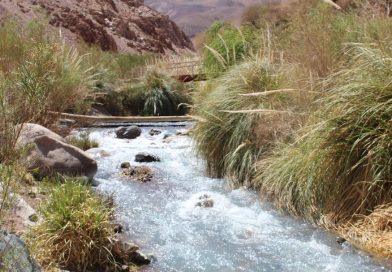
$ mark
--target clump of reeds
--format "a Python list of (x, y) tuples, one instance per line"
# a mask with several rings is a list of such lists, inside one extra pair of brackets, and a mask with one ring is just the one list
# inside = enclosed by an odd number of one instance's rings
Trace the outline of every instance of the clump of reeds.
[(234, 26), (228, 23), (216, 22), (210, 28), (207, 32), (204, 45), (204, 48), (202, 52), (203, 70), (206, 74), (208, 78), (214, 78), (222, 74), (233, 66), (242, 62), (242, 61), (256, 52), (261, 44), (261, 36), (253, 26), (247, 25), (240, 28)]
[(262, 154), (268, 153), (278, 140), (289, 136), (291, 128), (296, 117), (294, 113), (298, 104), (292, 101), (296, 100), (295, 90), (287, 89), (281, 66), (273, 64), (266, 57), (258, 56), (236, 66), (207, 86), (200, 103), (196, 105), (198, 121), (194, 129), (194, 135), (198, 152), (207, 160), (207, 167), (210, 175), (218, 177), (227, 177), (236, 185), (251, 185), (255, 168), (255, 163)]
[(348, 67), (330, 76), (323, 82), (325, 97), (318, 102), (320, 108), (309, 125), (300, 132), (293, 143), (286, 144), (275, 150), (274, 154), (259, 163), (257, 182), (261, 188), (262, 192), (266, 192), (277, 205), (293, 214), (304, 216), (317, 223), (334, 224), (348, 220), (358, 214), (366, 215), (376, 207), (391, 202), (392, 158), (391, 146), (392, 136), (390, 122), (392, 115), (392, 85), (389, 79), (392, 75), (392, 63), (391, 52), (386, 52), (361, 45), (355, 45), (346, 52), (351, 60)]

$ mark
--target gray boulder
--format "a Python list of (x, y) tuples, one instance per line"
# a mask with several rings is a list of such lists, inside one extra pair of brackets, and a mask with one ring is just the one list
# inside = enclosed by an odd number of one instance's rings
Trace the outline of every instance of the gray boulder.
[(142, 132), (142, 131), (139, 127), (132, 125), (134, 126), (124, 127), (120, 127), (115, 130), (115, 131), (117, 138), (124, 139), (134, 139), (140, 136)]
[(40, 267), (37, 264), (32, 258), (24, 242), (19, 238), (15, 235), (4, 233), (0, 233), (0, 271), (28, 272), (37, 272), (41, 271)]
[(36, 124), (26, 123), (21, 129), (17, 144), (18, 148), (25, 148), (26, 152), (25, 165), (28, 171), (37, 170), (40, 176), (51, 176), (55, 174), (59, 174), (69, 176), (84, 176), (91, 180), (97, 172), (97, 163), (92, 157), (82, 150), (66, 143), (65, 139), (59, 135), (51, 131), (46, 128)]
[(135, 161), (143, 163), (143, 162), (147, 163), (154, 162), (159, 162), (160, 160), (160, 158), (156, 156), (145, 153), (138, 153), (135, 157)]

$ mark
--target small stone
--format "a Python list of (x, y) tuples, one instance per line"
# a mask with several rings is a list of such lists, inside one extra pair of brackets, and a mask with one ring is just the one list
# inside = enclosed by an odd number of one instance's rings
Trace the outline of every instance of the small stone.
[(157, 129), (152, 129), (149, 131), (149, 135), (154, 136), (158, 135), (162, 133), (163, 132)]
[(131, 166), (132, 165), (128, 162), (125, 162), (121, 163), (120, 167), (123, 169), (130, 168)]
[(341, 237), (337, 237), (336, 241), (339, 245), (343, 245), (347, 240)]
[(122, 265), (121, 268), (122, 271), (129, 271), (129, 266), (125, 265)]
[(214, 201), (209, 194), (205, 194), (199, 197), (199, 199), (200, 201), (196, 203), (196, 206), (199, 207), (208, 208), (212, 208), (214, 205)]
[(35, 223), (38, 222), (38, 215), (37, 214), (33, 214), (28, 217), (28, 218), (30, 221)]
[(123, 226), (121, 224), (117, 223), (113, 225), (115, 226), (114, 227), (113, 229), (115, 233), (122, 233), (123, 231)]
[(138, 153), (135, 157), (135, 161), (138, 162), (143, 162), (147, 163), (154, 162), (159, 162), (160, 160), (160, 158), (156, 156), (145, 153)]
[(196, 206), (206, 208), (212, 208), (214, 205), (214, 201), (212, 199), (208, 199), (197, 203)]

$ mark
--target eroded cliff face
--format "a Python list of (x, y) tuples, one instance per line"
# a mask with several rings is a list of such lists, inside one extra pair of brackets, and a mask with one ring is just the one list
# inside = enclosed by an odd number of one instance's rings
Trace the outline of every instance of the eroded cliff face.
[(0, 0), (0, 18), (16, 17), (25, 22), (48, 16), (50, 27), (61, 29), (62, 34), (67, 41), (74, 42), (81, 39), (90, 44), (94, 44), (105, 50), (109, 50), (125, 52), (145, 52), (164, 53), (177, 52), (181, 50), (193, 50), (193, 45), (186, 35), (179, 29), (177, 25), (167, 17), (144, 5), (144, 0)]

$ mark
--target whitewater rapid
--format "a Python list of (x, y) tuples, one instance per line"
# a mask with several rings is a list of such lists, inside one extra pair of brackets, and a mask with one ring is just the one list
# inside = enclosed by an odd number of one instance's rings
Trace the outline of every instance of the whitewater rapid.
[[(164, 126), (157, 124), (142, 128), (143, 134), (135, 140), (117, 139), (113, 129), (92, 129), (90, 136), (99, 142), (100, 147), (88, 151), (98, 162), (98, 172), (96, 178), (99, 183), (98, 190), (114, 195), (118, 208), (118, 217), (123, 223), (128, 233), (136, 244), (140, 245), (143, 252), (152, 253), (156, 260), (142, 271), (179, 272), (205, 271), (212, 272), (249, 271), (337, 271), (341, 272), (364, 271), (391, 271), (386, 267), (347, 244), (339, 245), (335, 236), (289, 216), (282, 215), (274, 210), (268, 203), (260, 202), (255, 192), (243, 188), (231, 190), (224, 180), (208, 178), (204, 172), (203, 161), (197, 158), (194, 152), (192, 139), (187, 136), (175, 136), (176, 130), (183, 129), (168, 123)], [(133, 165), (147, 165), (153, 169), (154, 179), (148, 183), (126, 180), (119, 174), (121, 162), (129, 162)], [(134, 162), (134, 156), (141, 151), (160, 157), (161, 162), (142, 164)], [(196, 205), (205, 194), (213, 199), (214, 205), (210, 209)], [(150, 136), (148, 133), (151, 128), (157, 128), (163, 131), (160, 135)]]

